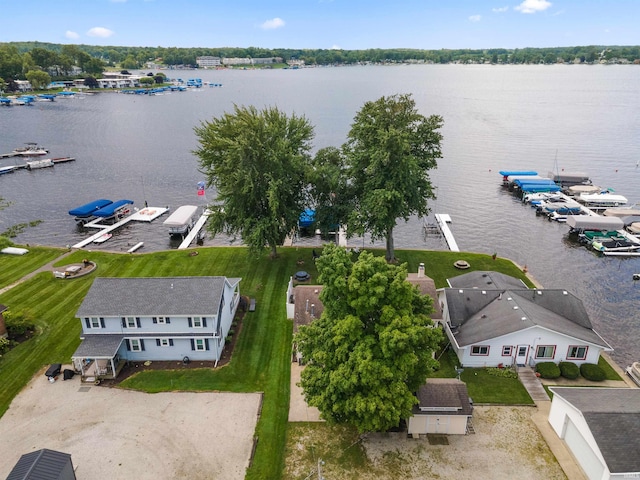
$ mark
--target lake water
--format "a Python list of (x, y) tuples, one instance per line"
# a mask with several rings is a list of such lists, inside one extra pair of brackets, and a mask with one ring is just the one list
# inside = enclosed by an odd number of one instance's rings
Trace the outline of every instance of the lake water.
[[(640, 69), (633, 66), (492, 66), (432, 65), (428, 66), (357, 67), (286, 70), (167, 72), (169, 77), (198, 77), (224, 86), (151, 97), (106, 93), (26, 107), (0, 108), (0, 154), (30, 141), (49, 148), (52, 156), (75, 156), (77, 161), (42, 170), (22, 171), (0, 176), (0, 195), (14, 204), (0, 213), (0, 232), (17, 223), (44, 220), (43, 224), (28, 228), (15, 239), (18, 243), (60, 246), (77, 243), (89, 234), (77, 230), (68, 210), (97, 198), (132, 199), (139, 208), (147, 201), (150, 206), (203, 205), (215, 195), (209, 189), (205, 198), (196, 196), (198, 181), (204, 180), (192, 151), (198, 146), (193, 127), (231, 110), (234, 105), (277, 106), (283, 111), (306, 116), (315, 127), (314, 148), (342, 145), (356, 112), (368, 101), (396, 93), (412, 93), (421, 113), (443, 115), (443, 157), (431, 177), (439, 196), (431, 205), (433, 212), (449, 214), (453, 221), (451, 228), (461, 250), (494, 253), (525, 266), (544, 287), (569, 289), (583, 300), (596, 330), (615, 348), (614, 359), (623, 367), (640, 358), (640, 282), (633, 282), (632, 275), (640, 272), (640, 257), (601, 257), (568, 239), (568, 226), (543, 220), (500, 187), (500, 169), (533, 169), (544, 175), (555, 168), (588, 173), (595, 184), (614, 189), (634, 203), (640, 201), (640, 115), (637, 108), (640, 95)], [(151, 224), (130, 223), (102, 246), (92, 244), (89, 248), (122, 251), (143, 240), (143, 251), (176, 248), (162, 226), (162, 217)], [(420, 218), (397, 225), (396, 248), (446, 249), (443, 239), (424, 236)], [(234, 244), (231, 238), (205, 239), (205, 245)], [(351, 245), (370, 246), (369, 239), (355, 239)], [(15, 159), (3, 159), (0, 166), (15, 164)]]

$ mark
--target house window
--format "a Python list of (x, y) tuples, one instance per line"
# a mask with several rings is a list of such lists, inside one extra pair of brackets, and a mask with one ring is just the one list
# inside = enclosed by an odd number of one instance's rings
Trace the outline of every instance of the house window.
[(141, 340), (139, 339), (130, 339), (130, 343), (131, 351), (138, 352), (138, 351), (142, 351)]
[(569, 346), (567, 355), (567, 359), (578, 360), (584, 360), (586, 359), (588, 347), (586, 346)]
[(537, 347), (536, 352), (536, 356), (534, 357), (538, 358), (553, 359), (555, 354), (555, 346), (548, 346), (542, 345)]
[(126, 327), (129, 328), (137, 328), (136, 318), (134, 317), (126, 317)]
[(192, 322), (192, 326), (195, 328), (202, 328), (203, 326), (202, 318), (200, 317), (193, 317)]
[(160, 346), (165, 347), (171, 346), (170, 345), (169, 339), (165, 338), (161, 338), (163, 339), (160, 339)]
[(502, 356), (511, 356), (512, 352), (512, 346), (503, 346), (502, 351)]
[(164, 317), (157, 317), (157, 323), (160, 324), (165, 324), (166, 322), (166, 318)]
[(489, 346), (472, 346), (471, 349), (471, 355), (480, 355), (485, 356), (489, 354)]
[(90, 320), (91, 328), (101, 328), (100, 320), (99, 317), (90, 317)]
[(198, 351), (204, 351), (205, 349), (205, 340), (203, 339), (195, 339), (195, 350)]

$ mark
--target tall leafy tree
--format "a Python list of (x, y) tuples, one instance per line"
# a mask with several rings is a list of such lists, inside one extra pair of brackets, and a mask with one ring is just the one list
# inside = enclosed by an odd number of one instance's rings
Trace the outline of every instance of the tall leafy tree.
[(300, 215), (306, 204), (305, 175), (309, 161), (310, 142), (313, 137), (313, 127), (306, 118), (294, 115), (288, 116), (276, 108), (266, 108), (259, 111), (254, 107), (240, 107), (236, 105), (233, 112), (203, 123), (194, 129), (200, 143), (200, 148), (194, 152), (199, 158), (200, 170), (206, 175), (208, 185), (214, 185), (217, 191), (216, 204), (211, 206), (212, 214), (209, 222), (210, 230), (214, 233), (224, 232), (233, 235), (240, 235), (244, 243), (254, 252), (258, 252), (269, 246), (272, 256), (276, 256), (276, 248), (296, 226)]
[(30, 82), (34, 90), (40, 90), (45, 88), (51, 82), (51, 78), (49, 74), (45, 72), (38, 70), (32, 70), (34, 71), (29, 71), (26, 75), (27, 80)]
[(406, 267), (389, 264), (382, 258), (364, 251), (353, 264), (350, 254), (335, 245), (326, 245), (317, 264), (323, 288), (320, 295), (324, 308), (320, 318), (300, 328), (295, 340), (307, 364), (301, 375), (301, 383), (306, 400), (310, 405), (318, 407), (324, 419), (331, 423), (349, 423), (361, 432), (384, 431), (397, 426), (401, 420), (409, 417), (413, 407), (417, 402), (414, 392), (424, 383), (428, 374), (438, 363), (431, 354), (442, 339), (441, 330), (433, 327), (429, 315), (432, 311), (432, 299), (419, 293), (416, 287), (406, 281), (407, 273)]
[(428, 171), (437, 167), (437, 159), (441, 157), (441, 135), (438, 131), (444, 120), (436, 114), (426, 117), (418, 112), (411, 95), (394, 95), (381, 98), (373, 102), (367, 102), (357, 114), (352, 125), (344, 148), (346, 155), (351, 187), (355, 198), (354, 210), (348, 225), (350, 234), (369, 232), (373, 238), (384, 238), (386, 242), (386, 261), (395, 261), (393, 234), (397, 219), (402, 218), (406, 221), (414, 214), (425, 216), (429, 211), (427, 200), (436, 198), (430, 179)]
[(345, 159), (341, 151), (334, 147), (327, 147), (319, 150), (315, 155), (309, 168), (308, 179), (310, 187), (310, 195), (315, 211), (316, 226), (325, 234), (346, 222), (348, 215), (351, 210), (351, 202), (347, 182)]

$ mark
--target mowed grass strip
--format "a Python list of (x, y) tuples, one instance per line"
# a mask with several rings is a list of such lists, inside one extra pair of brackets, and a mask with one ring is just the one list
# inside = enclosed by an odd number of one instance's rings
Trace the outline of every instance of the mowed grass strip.
[(29, 252), (24, 255), (18, 255), (0, 254), (0, 288), (10, 285), (23, 277), (55, 259), (67, 250), (43, 247), (28, 247)]

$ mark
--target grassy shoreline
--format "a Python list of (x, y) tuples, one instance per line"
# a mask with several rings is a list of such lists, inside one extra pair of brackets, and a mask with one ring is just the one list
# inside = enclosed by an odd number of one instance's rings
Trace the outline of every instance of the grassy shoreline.
[[(95, 276), (128, 277), (219, 275), (242, 278), (240, 293), (257, 299), (256, 311), (247, 313), (231, 362), (227, 366), (214, 370), (152, 371), (140, 373), (123, 382), (123, 386), (149, 392), (180, 390), (199, 391), (264, 392), (263, 410), (255, 432), (258, 439), (254, 460), (246, 475), (248, 479), (281, 478), (284, 467), (289, 401), (292, 322), (286, 318), (286, 289), (290, 276), (300, 269), (300, 261), (314, 280), (317, 276), (311, 248), (288, 247), (279, 249), (279, 258), (271, 260), (266, 254), (258, 258), (248, 256), (246, 249), (235, 247), (198, 248), (199, 256), (190, 256), (187, 252), (174, 250), (132, 255), (115, 253), (76, 251), (60, 261), (61, 265), (80, 262), (87, 257), (98, 265), (97, 272), (82, 278), (66, 280), (55, 279), (50, 271), (43, 271), (0, 294), (0, 302), (15, 311), (30, 309), (37, 320), (38, 335), (13, 349), (0, 359), (0, 416), (6, 412), (12, 400), (38, 371), (50, 363), (67, 363), (80, 342), (81, 325), (75, 314)], [(446, 278), (461, 273), (453, 265), (456, 260), (466, 260), (471, 266), (471, 270), (494, 270), (523, 279), (530, 286), (534, 286), (517, 265), (508, 260), (474, 253), (408, 250), (398, 250), (396, 254), (401, 263), (407, 263), (409, 272), (416, 272), (420, 263), (424, 263), (427, 275), (433, 278), (437, 287), (446, 287)], [(65, 251), (37, 247), (23, 257), (0, 255), (0, 272), (12, 272), (0, 277), (0, 289), (48, 263)], [(384, 250), (374, 250), (375, 255), (384, 255)]]

